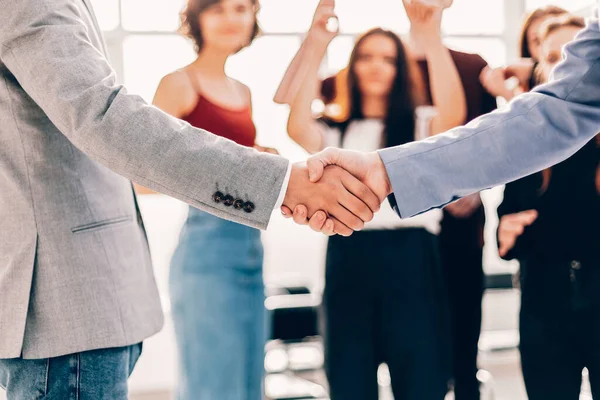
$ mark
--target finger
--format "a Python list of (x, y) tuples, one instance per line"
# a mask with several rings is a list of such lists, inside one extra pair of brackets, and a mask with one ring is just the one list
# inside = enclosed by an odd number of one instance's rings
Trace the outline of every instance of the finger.
[(333, 219), (328, 218), (325, 223), (321, 232), (327, 236), (332, 236), (336, 234), (335, 229), (335, 224), (333, 220)]
[(335, 7), (335, 0), (321, 0), (318, 5), (318, 8), (325, 7)]
[(501, 234), (503, 235), (499, 235), (499, 247), (498, 251), (500, 256), (503, 257), (514, 247), (516, 240), (518, 236), (510, 234)]
[(524, 230), (524, 226), (523, 224), (518, 222), (519, 221), (507, 221), (507, 223), (503, 226), (502, 231), (505, 233), (513, 235), (517, 235), (517, 236), (522, 234)]
[(491, 68), (487, 66), (481, 71), (480, 76), (480, 81), (486, 81), (489, 76), (490, 72), (491, 72)]
[(282, 206), (281, 207), (281, 212), (284, 217), (289, 219), (293, 217), (293, 214), (291, 209), (284, 205)]
[(373, 218), (373, 212), (365, 202), (348, 192), (343, 192), (338, 198), (338, 202), (347, 210), (364, 222), (370, 222)]
[(352, 235), (355, 232), (345, 224), (340, 221), (336, 218), (331, 216), (328, 222), (331, 221), (333, 225), (333, 232), (336, 234), (347, 237)]
[(506, 222), (514, 225), (518, 225), (522, 227), (531, 225), (537, 218), (537, 211), (533, 210), (521, 212), (520, 213), (514, 214), (507, 216)]
[(506, 241), (500, 241), (499, 252), (500, 257), (504, 257), (513, 246), (513, 243), (508, 242), (510, 241), (504, 240)]
[(307, 217), (308, 219), (308, 211), (305, 205), (300, 204), (295, 207), (293, 215), (293, 219), (295, 223), (302, 225), (306, 225), (308, 222)]
[(369, 187), (364, 184), (358, 179), (349, 173), (343, 173), (341, 181), (346, 190), (347, 190), (368, 206), (370, 210), (374, 213), (378, 212), (384, 199), (380, 199)]
[(507, 78), (513, 77), (513, 76), (517, 77), (517, 72), (513, 67), (509, 66), (508, 66), (504, 68), (504, 77)]
[(319, 15), (318, 20), (318, 21), (321, 25), (326, 26), (331, 18), (337, 19), (337, 16), (333, 10), (333, 9), (326, 11)]
[(327, 214), (323, 211), (319, 210), (311, 217), (308, 224), (311, 229), (317, 232), (321, 232), (325, 224), (327, 219)]
[(333, 206), (329, 212), (330, 215), (349, 228), (354, 231), (359, 231), (363, 229), (364, 225), (364, 221), (340, 204), (338, 204)]
[(538, 216), (538, 212), (535, 210), (528, 210), (520, 213), (522, 222), (529, 226), (530, 225), (536, 220)]
[(319, 181), (323, 175), (324, 169), (327, 165), (331, 165), (336, 163), (339, 155), (339, 149), (329, 148), (311, 157), (307, 161), (307, 165), (309, 173), (309, 177), (310, 181), (314, 183)]

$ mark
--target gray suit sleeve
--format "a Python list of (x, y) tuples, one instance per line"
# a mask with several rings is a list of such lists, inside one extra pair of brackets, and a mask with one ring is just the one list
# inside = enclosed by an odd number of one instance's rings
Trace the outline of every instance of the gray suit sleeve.
[[(89, 28), (84, 22), (80, 0), (0, 0), (0, 59), (25, 91), (45, 113), (49, 119), (75, 146), (97, 161), (121, 175), (142, 185), (174, 197), (220, 217), (258, 228), (266, 228), (281, 189), (289, 163), (286, 159), (239, 146), (233, 142), (195, 128), (145, 103), (140, 97), (129, 94), (123, 86), (117, 84), (114, 73), (101, 51), (92, 45)], [(255, 210), (249, 213), (216, 203), (211, 199), (217, 188), (221, 191), (255, 204)]]
[(560, 162), (574, 154), (600, 131), (600, 32), (597, 20), (593, 20), (565, 49), (566, 59), (556, 67), (551, 82), (515, 99), (502, 109), (481, 117), (466, 125), (429, 139), (379, 151), (391, 181), (397, 206), (396, 211), (404, 218), (412, 216), (433, 208), (438, 208), (466, 195), (512, 181)]

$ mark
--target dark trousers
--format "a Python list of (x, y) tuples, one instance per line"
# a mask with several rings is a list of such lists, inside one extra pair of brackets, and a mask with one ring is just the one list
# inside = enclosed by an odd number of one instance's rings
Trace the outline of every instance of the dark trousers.
[(522, 369), (529, 400), (575, 400), (579, 399), (583, 368), (587, 366), (594, 398), (600, 398), (600, 265), (577, 261), (572, 268), (571, 261), (558, 262), (554, 261), (521, 260), (521, 282), (522, 298), (520, 324)]
[(482, 240), (481, 236), (484, 220), (482, 207), (472, 217), (465, 219), (456, 219), (445, 211), (440, 238), (440, 248), (444, 281), (448, 296), (448, 303), (450, 314), (452, 361), (452, 380), (456, 400), (480, 400), (479, 384), (476, 375), (478, 370), (477, 365), (478, 343), (480, 335), (482, 315), (482, 298), (484, 290), (484, 276), (482, 264)]
[(377, 369), (383, 361), (389, 366), (395, 400), (444, 400), (449, 373), (448, 330), (445, 296), (439, 265), (437, 238), (423, 229), (402, 229), (402, 230), (356, 232), (351, 238), (331, 237), (327, 251), (326, 282), (323, 303), (324, 314), (326, 366), (332, 400), (373, 400), (378, 398)]

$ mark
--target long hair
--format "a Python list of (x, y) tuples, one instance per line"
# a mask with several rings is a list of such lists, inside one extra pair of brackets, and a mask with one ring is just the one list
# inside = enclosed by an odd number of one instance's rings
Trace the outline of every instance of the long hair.
[(384, 124), (385, 146), (387, 147), (399, 145), (413, 141), (415, 128), (415, 106), (422, 104), (419, 88), (420, 77), (414, 61), (408, 56), (399, 37), (393, 32), (380, 28), (375, 28), (362, 35), (357, 41), (350, 58), (347, 81), (349, 101), (349, 120), (364, 118), (362, 107), (363, 101), (356, 72), (356, 65), (359, 49), (366, 39), (375, 35), (385, 36), (393, 41), (397, 50), (395, 63), (396, 73), (388, 99), (388, 107), (385, 115)]
[(521, 29), (519, 36), (519, 41), (520, 57), (525, 58), (531, 58), (531, 50), (529, 46), (527, 38), (527, 34), (532, 24), (539, 19), (551, 15), (559, 15), (567, 13), (565, 9), (555, 6), (550, 5), (545, 7), (539, 8), (533, 11), (526, 16)]
[[(199, 17), (203, 12), (214, 4), (218, 4), (221, 0), (188, 0), (186, 5), (180, 14), (180, 24), (179, 33), (193, 41), (195, 51), (198, 53), (203, 49), (204, 44), (204, 40), (202, 36), (202, 30), (199, 21)], [(248, 46), (259, 35), (260, 29), (256, 17), (259, 10), (259, 0), (252, 0), (255, 10), (255, 21), (254, 28), (249, 41)]]

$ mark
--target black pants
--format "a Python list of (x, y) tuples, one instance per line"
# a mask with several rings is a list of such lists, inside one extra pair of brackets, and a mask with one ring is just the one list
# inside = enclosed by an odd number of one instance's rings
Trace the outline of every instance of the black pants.
[(377, 369), (383, 361), (389, 365), (395, 400), (444, 400), (449, 373), (448, 330), (445, 296), (439, 267), (437, 238), (423, 229), (401, 229), (403, 230), (357, 232), (351, 238), (335, 237), (330, 238), (327, 254), (326, 281), (323, 303), (324, 314), (326, 366), (332, 400), (373, 400), (378, 398)]
[(571, 261), (555, 262), (544, 262), (531, 260), (521, 260), (521, 282), (522, 298), (520, 322), (522, 369), (529, 400), (579, 400), (582, 372), (583, 367), (588, 368), (594, 398), (600, 398), (600, 266), (597, 262), (592, 264), (578, 261), (571, 267)]
[(448, 295), (448, 302), (450, 313), (452, 360), (452, 378), (455, 396), (455, 400), (480, 400), (479, 383), (476, 377), (477, 371), (477, 358), (482, 316), (482, 298), (484, 290), (484, 276), (482, 264), (482, 254), (481, 231), (484, 221), (483, 208), (480, 208), (474, 215), (466, 219), (458, 219), (445, 212), (440, 237), (441, 256), (444, 280)]

